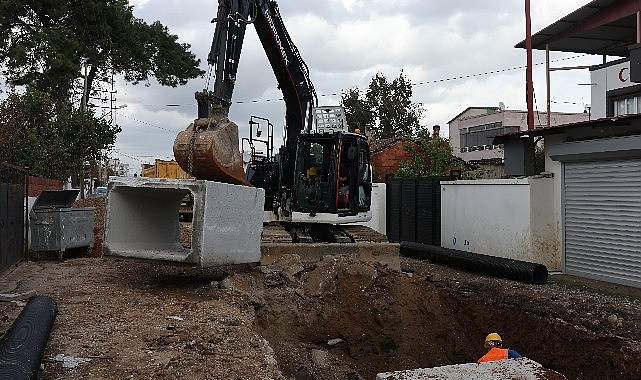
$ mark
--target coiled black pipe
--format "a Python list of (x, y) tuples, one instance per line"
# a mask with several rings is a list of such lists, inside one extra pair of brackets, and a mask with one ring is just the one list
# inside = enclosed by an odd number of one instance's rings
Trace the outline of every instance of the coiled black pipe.
[(548, 271), (544, 264), (533, 263), (511, 259), (492, 256), (451, 249), (430, 245), (404, 241), (400, 243), (400, 255), (422, 260), (426, 259), (433, 262), (449, 266), (486, 274), (534, 284), (543, 284), (547, 282), (548, 276)]
[(52, 299), (46, 296), (35, 296), (27, 303), (12, 325), (0, 341), (0, 379), (36, 379), (44, 352), (57, 312), (57, 305)]

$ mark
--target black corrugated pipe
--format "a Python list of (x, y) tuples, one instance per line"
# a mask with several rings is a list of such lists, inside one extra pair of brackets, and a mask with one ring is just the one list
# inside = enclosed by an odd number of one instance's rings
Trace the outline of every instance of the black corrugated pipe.
[(7, 332), (0, 341), (0, 379), (36, 379), (44, 352), (57, 312), (57, 305), (51, 298), (44, 296), (36, 296), (29, 301)]
[(481, 273), (535, 284), (543, 284), (547, 282), (548, 275), (548, 271), (544, 264), (533, 263), (511, 259), (492, 256), (451, 249), (430, 245), (404, 241), (400, 245), (400, 254), (404, 256), (422, 260), (426, 259), (431, 261), (437, 263)]

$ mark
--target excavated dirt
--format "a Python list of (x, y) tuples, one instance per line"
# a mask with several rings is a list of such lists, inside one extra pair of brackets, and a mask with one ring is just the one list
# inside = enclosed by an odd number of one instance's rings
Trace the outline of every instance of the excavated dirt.
[[(487, 332), (499, 332), (511, 348), (570, 379), (641, 379), (641, 291), (553, 274), (548, 284), (540, 286), (493, 278), (402, 257), (400, 272), (383, 265), (356, 261), (346, 256), (325, 257), (323, 261), (310, 263), (295, 254), (281, 258), (269, 266), (243, 266), (202, 270), (156, 263), (67, 256), (61, 262), (54, 259), (24, 262), (0, 275), (0, 293), (19, 293), (33, 290), (54, 299), (60, 308), (46, 351), (39, 379), (375, 379), (375, 373), (473, 362), (483, 354), (482, 342)], [(0, 302), (0, 331), (7, 331), (23, 306), (12, 302)], [(59, 361), (61, 353), (67, 357), (67, 362)]]
[[(347, 257), (330, 258), (318, 263), (303, 263), (293, 254), (269, 266), (230, 268), (208, 271), (141, 262), (87, 258), (25, 262), (0, 277), (0, 291), (17, 293), (33, 290), (53, 298), (60, 309), (46, 350), (40, 379), (113, 379), (136, 378), (175, 379), (373, 379), (378, 372), (472, 362), (483, 354), (481, 344), (487, 332), (498, 331), (516, 351), (572, 379), (641, 379), (641, 303), (625, 297), (582, 290), (554, 281), (541, 287), (472, 274), (409, 259), (402, 259), (402, 273), (383, 266), (352, 261)], [(5, 332), (23, 307), (3, 301), (0, 305), (0, 329)], [(60, 354), (92, 360), (69, 369), (53, 359)]]

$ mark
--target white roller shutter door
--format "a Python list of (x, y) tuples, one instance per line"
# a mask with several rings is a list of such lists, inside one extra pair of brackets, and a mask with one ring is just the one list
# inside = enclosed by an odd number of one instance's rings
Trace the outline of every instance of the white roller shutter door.
[(627, 160), (584, 162), (565, 162), (564, 181), (564, 217), (565, 273), (622, 284), (641, 287), (641, 159)]

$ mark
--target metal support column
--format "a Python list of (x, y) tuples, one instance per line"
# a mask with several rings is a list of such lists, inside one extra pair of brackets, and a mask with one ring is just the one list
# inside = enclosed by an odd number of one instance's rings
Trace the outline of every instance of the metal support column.
[(551, 127), (551, 102), (550, 98), (551, 92), (550, 87), (551, 89), (550, 78), (550, 55), (549, 44), (546, 44), (546, 80), (547, 102), (547, 128)]
[(526, 47), (527, 55), (526, 78), (526, 97), (528, 117), (527, 120), (528, 130), (534, 129), (533, 95), (532, 70), (532, 48), (531, 29), (530, 6), (530, 0), (525, 0), (526, 28)]

